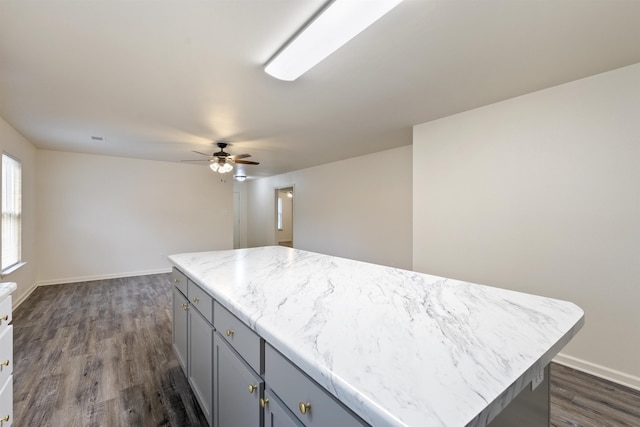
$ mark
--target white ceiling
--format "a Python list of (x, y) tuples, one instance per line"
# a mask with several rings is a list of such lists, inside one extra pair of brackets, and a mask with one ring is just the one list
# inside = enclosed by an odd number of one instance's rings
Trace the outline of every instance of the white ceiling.
[[(325, 0), (0, 0), (0, 115), (38, 148), (172, 161), (200, 158), (190, 150), (214, 152), (213, 140), (229, 140), (231, 154), (249, 153), (262, 165), (245, 167), (247, 176), (266, 176), (410, 144), (413, 125), (630, 64), (640, 62), (640, 0), (407, 0), (294, 83), (278, 81), (263, 72), (263, 65), (298, 28), (322, 6)], [(92, 141), (91, 136), (102, 136), (105, 142)]]

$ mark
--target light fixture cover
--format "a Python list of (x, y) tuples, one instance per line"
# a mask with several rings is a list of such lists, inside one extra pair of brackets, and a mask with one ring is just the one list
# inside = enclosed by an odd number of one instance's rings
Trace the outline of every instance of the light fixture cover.
[(292, 81), (296, 79), (346, 43), (400, 3), (403, 0), (335, 0), (314, 20), (294, 37), (291, 42), (287, 45), (269, 61), (265, 68), (265, 72), (278, 79), (288, 81)]
[(225, 173), (229, 172), (234, 169), (233, 168), (232, 164), (228, 162), (222, 161), (223, 162), (218, 161), (214, 161), (208, 166), (215, 172), (217, 172), (222, 174)]

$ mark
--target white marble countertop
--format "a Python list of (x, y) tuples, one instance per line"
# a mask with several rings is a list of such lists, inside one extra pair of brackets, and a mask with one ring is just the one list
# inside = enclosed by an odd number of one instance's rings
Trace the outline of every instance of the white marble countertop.
[(2, 300), (7, 296), (13, 293), (17, 288), (17, 284), (14, 282), (1, 282), (0, 285), (0, 300)]
[(171, 262), (364, 420), (375, 426), (483, 426), (505, 407), (567, 343), (583, 325), (583, 311), (572, 303), (397, 269), (282, 247), (263, 247), (248, 249), (170, 255)]

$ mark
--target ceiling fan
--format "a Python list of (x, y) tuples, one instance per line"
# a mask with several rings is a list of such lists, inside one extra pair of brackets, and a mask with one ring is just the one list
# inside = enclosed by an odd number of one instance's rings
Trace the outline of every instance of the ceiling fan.
[(214, 171), (220, 173), (225, 173), (230, 172), (233, 168), (233, 163), (238, 164), (257, 165), (260, 163), (255, 161), (241, 160), (252, 156), (249, 154), (232, 155), (224, 151), (224, 150), (229, 144), (225, 142), (217, 142), (216, 144), (221, 150), (210, 155), (197, 151), (192, 152), (209, 157), (205, 160), (182, 160), (186, 162), (203, 162), (205, 161), (210, 163), (210, 168)]

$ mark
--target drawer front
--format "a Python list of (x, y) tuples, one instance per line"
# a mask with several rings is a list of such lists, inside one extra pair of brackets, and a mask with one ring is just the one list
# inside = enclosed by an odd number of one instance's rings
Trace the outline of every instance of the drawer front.
[(304, 427), (302, 423), (292, 414), (285, 407), (280, 401), (278, 397), (271, 390), (267, 389), (264, 394), (264, 427)]
[(0, 384), (0, 420), (8, 416), (9, 417), (8, 421), (2, 421), (0, 424), (1, 427), (10, 427), (13, 423), (13, 378), (14, 377), (10, 376), (5, 384)]
[(230, 344), (257, 373), (261, 373), (263, 371), (261, 362), (264, 344), (260, 337), (252, 330), (220, 304), (216, 301), (214, 304), (216, 313), (214, 326), (225, 340)]
[(3, 299), (0, 303), (0, 333), (5, 330), (6, 327), (11, 323), (12, 319), (12, 299), (10, 295)]
[(174, 267), (172, 270), (172, 281), (177, 289), (184, 295), (186, 296), (187, 294), (187, 279), (185, 275), (177, 269)]
[(336, 426), (346, 427), (351, 426), (366, 426), (367, 424), (346, 408), (320, 386), (301, 371), (287, 359), (270, 346), (265, 345), (265, 382), (282, 401), (289, 410), (294, 413), (303, 424), (309, 427)]
[(7, 329), (0, 333), (0, 386), (4, 384), (11, 375), (13, 371), (13, 327), (11, 324)]
[(187, 295), (188, 299), (192, 306), (198, 310), (209, 323), (213, 324), (213, 298), (209, 295), (202, 289), (189, 279), (188, 281), (188, 289)]

